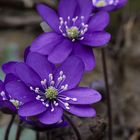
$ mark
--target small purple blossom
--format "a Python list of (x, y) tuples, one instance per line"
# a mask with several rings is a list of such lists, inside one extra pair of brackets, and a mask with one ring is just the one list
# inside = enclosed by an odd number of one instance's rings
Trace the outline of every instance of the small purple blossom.
[(94, 10), (98, 11), (102, 10), (107, 11), (112, 11), (122, 7), (127, 3), (127, 0), (92, 0), (93, 6), (94, 6)]
[(93, 7), (92, 5), (92, 1), (90, 0), (60, 0), (58, 8), (58, 11), (56, 11), (46, 5), (42, 4), (38, 4), (37, 9), (39, 13), (45, 22), (51, 27), (52, 31), (50, 32), (46, 32), (41, 35), (37, 38), (35, 39), (31, 45), (31, 51), (40, 53), (46, 55), (48, 55), (48, 60), (53, 63), (56, 64), (62, 63), (68, 56), (73, 55), (80, 57), (84, 63), (85, 67), (85, 70), (89, 70), (88, 71), (93, 69), (95, 65), (95, 60), (94, 55), (92, 49), (93, 47), (97, 47), (105, 45), (109, 42), (110, 38), (110, 34), (104, 31), (109, 22), (109, 16), (107, 12), (100, 12), (94, 15), (92, 12)]
[(6, 76), (4, 82), (0, 80), (0, 102), (1, 108), (7, 108), (9, 110), (11, 111), (9, 112), (13, 111), (11, 112), (16, 112), (18, 107), (20, 103), (20, 102), (16, 100), (9, 95), (5, 89), (5, 86), (8, 82), (17, 80), (17, 76), (16, 78), (13, 74), (9, 74), (7, 75)]
[(84, 71), (84, 65), (80, 58), (73, 56), (70, 57), (65, 61), (60, 66), (56, 67), (49, 62), (48, 61), (46, 56), (36, 53), (29, 53), (27, 57), (26, 62), (19, 62), (13, 66), (14, 72), (16, 77), (18, 77), (18, 80), (9, 82), (6, 85), (6, 90), (11, 97), (21, 103), (18, 108), (18, 112), (19, 116), (24, 117), (30, 117), (35, 116), (41, 123), (49, 125), (50, 124), (54, 124), (59, 122), (63, 119), (63, 115), (64, 111), (71, 113), (80, 117), (92, 117), (96, 115), (95, 110), (91, 106), (91, 104), (95, 103), (101, 100), (101, 95), (96, 91), (92, 89), (85, 87), (77, 87), (83, 75)]

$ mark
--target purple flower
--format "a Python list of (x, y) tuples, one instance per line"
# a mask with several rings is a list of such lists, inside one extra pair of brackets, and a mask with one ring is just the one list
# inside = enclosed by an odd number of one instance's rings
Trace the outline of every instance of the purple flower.
[(92, 89), (85, 87), (77, 87), (83, 75), (84, 71), (84, 65), (80, 58), (73, 56), (69, 57), (63, 64), (57, 67), (48, 62), (47, 57), (43, 55), (36, 53), (29, 53), (27, 57), (26, 62), (20, 62), (14, 65), (15, 69), (15, 74), (20, 80), (10, 82), (6, 84), (6, 90), (11, 97), (15, 99), (21, 103), (18, 109), (18, 114), (22, 117), (26, 117), (35, 116), (41, 123), (46, 124), (54, 124), (62, 120), (64, 110), (67, 112), (71, 113), (80, 117), (92, 117), (96, 115), (95, 110), (91, 106), (91, 104), (95, 103), (101, 100), (101, 95), (96, 91)]
[(19, 104), (20, 104), (19, 101), (16, 100), (10, 96), (9, 95), (5, 89), (5, 86), (8, 82), (17, 80), (17, 76), (16, 78), (13, 74), (8, 74), (8, 76), (7, 74), (3, 83), (0, 79), (0, 104), (1, 108), (4, 108), (10, 110), (10, 113), (15, 112), (16, 112)]
[(94, 10), (100, 11), (101, 10), (108, 11), (112, 11), (122, 7), (126, 4), (127, 0), (92, 0), (94, 8)]
[(93, 69), (95, 65), (95, 60), (94, 55), (92, 49), (93, 47), (97, 47), (105, 45), (109, 42), (110, 38), (110, 34), (104, 31), (105, 27), (108, 25), (109, 21), (109, 16), (107, 12), (100, 12), (95, 15), (91, 13), (93, 8), (91, 0), (60, 0), (59, 6), (57, 12), (49, 7), (43, 4), (39, 4), (37, 5), (37, 9), (39, 13), (45, 22), (51, 27), (52, 31), (44, 33), (34, 40), (32, 44), (31, 45), (31, 51), (40, 53), (46, 55), (48, 55), (48, 60), (53, 63), (56, 64), (62, 63), (69, 55), (75, 55), (81, 58), (83, 61), (85, 65), (85, 70), (89, 70), (88, 71)]

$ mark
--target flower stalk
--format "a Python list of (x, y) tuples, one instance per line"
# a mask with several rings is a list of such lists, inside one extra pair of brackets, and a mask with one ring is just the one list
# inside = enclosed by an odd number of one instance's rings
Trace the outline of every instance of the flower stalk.
[(47, 140), (51, 140), (51, 133), (52, 132), (48, 131), (46, 133), (46, 138)]
[(20, 138), (22, 130), (21, 122), (19, 122), (16, 135), (16, 139), (14, 140), (20, 140)]
[(40, 135), (38, 131), (36, 131), (36, 140), (39, 140), (40, 139)]
[(65, 114), (64, 118), (65, 116), (65, 118), (71, 126), (73, 129), (77, 138), (77, 140), (82, 140), (81, 135), (79, 131), (71, 119)]
[(4, 140), (8, 140), (9, 138), (9, 136), (10, 130), (14, 121), (15, 117), (15, 116), (14, 114), (11, 118), (11, 119), (6, 130), (5, 136)]
[(103, 68), (104, 78), (106, 90), (107, 100), (107, 106), (108, 112), (107, 110), (108, 118), (108, 136), (109, 140), (113, 140), (112, 130), (113, 132), (112, 127), (112, 114), (111, 103), (112, 105), (111, 101), (111, 97), (109, 85), (108, 76), (107, 69), (106, 54), (106, 48), (102, 48), (101, 53), (102, 51), (102, 60)]

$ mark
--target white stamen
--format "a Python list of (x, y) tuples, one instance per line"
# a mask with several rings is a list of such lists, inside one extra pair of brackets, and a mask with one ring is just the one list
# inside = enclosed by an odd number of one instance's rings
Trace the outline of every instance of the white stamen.
[(66, 108), (69, 107), (69, 104), (65, 102), (64, 102), (60, 99), (58, 97), (58, 101), (62, 103)]
[(55, 106), (58, 106), (60, 104), (56, 103)]
[(54, 86), (55, 82), (53, 81), (51, 81), (51, 85)]
[(63, 104), (67, 107), (69, 107), (69, 104), (67, 103)]
[(44, 102), (44, 99), (41, 99), (42, 102)]
[[(59, 74), (60, 75), (57, 80), (57, 82), (55, 86), (57, 88), (63, 83), (66, 78), (66, 77), (63, 73), (63, 71), (60, 71)], [(64, 87), (65, 86), (62, 86), (62, 90)], [(60, 88), (61, 90), (61, 87)]]
[(5, 100), (3, 101), (7, 100), (7, 99), (3, 97), (2, 100)]
[(113, 2), (115, 1), (111, 0), (109, 1), (109, 5), (113, 4)]
[(46, 79), (45, 79), (41, 81), (41, 83), (43, 86), (46, 85), (47, 81)]
[(59, 17), (59, 20), (63, 21), (63, 18), (61, 17)]
[(68, 101), (71, 100), (75, 102), (79, 100), (76, 98), (72, 98), (62, 95), (59, 96), (60, 99)]
[(46, 106), (46, 105), (43, 101), (42, 104)]
[(63, 77), (60, 77), (57, 79), (59, 83), (61, 81), (63, 80)]
[(65, 75), (62, 76), (64, 80), (65, 78), (66, 80), (66, 76)]
[(52, 82), (53, 78), (53, 74), (49, 74), (49, 78)]
[(65, 100), (68, 101), (70, 100), (70, 97), (66, 97)]
[(3, 90), (0, 94), (1, 96), (5, 96), (5, 92)]
[(96, 4), (96, 0), (92, 0), (93, 4)]
[(85, 25), (82, 21), (81, 25), (84, 27)]
[(66, 107), (67, 110), (71, 109), (69, 108), (71, 107)]
[(62, 91), (65, 87), (66, 86), (61, 86)]
[(86, 23), (85, 28), (88, 28), (89, 25), (88, 26)]
[(77, 39), (72, 39), (72, 43), (73, 42)]
[(70, 20), (70, 16), (68, 16), (68, 20)]
[(33, 87), (30, 86), (30, 90), (34, 90)]
[(38, 100), (40, 100), (41, 96), (39, 95), (35, 98)]
[(81, 32), (81, 35), (85, 34), (84, 33), (83, 29)]
[[(61, 25), (59, 25), (59, 31), (60, 29), (62, 33), (61, 26)], [(60, 22), (60, 24), (61, 24), (61, 23)]]
[(81, 37), (80, 40), (83, 40), (84, 38), (85, 37)]
[(55, 101), (54, 100), (54, 105), (56, 106), (60, 105)]
[(65, 21), (60, 21), (60, 25), (62, 26), (64, 22)]
[(68, 89), (68, 85), (67, 84), (64, 86), (64, 90), (67, 90)]
[(77, 16), (71, 20), (74, 22), (76, 22), (76, 21), (78, 18), (78, 16)]
[(67, 21), (65, 21), (64, 24), (67, 25)]
[(72, 99), (75, 103), (77, 100), (77, 98), (72, 98)]
[(39, 88), (35, 88), (35, 93), (39, 93)]
[(54, 110), (54, 108), (52, 108), (51, 111), (52, 113)]
[(60, 76), (64, 75), (63, 74), (63, 71), (60, 71)]
[(65, 33), (61, 34), (66, 37), (66, 34)]
[(49, 104), (45, 104), (46, 107), (49, 107)]

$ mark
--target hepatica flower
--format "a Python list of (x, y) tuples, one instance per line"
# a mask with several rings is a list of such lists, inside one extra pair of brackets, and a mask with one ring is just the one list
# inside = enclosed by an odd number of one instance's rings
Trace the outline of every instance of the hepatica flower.
[(95, 103), (101, 100), (101, 95), (96, 91), (92, 89), (84, 87), (77, 87), (81, 79), (84, 72), (84, 65), (80, 58), (73, 56), (70, 57), (65, 61), (59, 67), (55, 67), (50, 63), (48, 61), (46, 56), (36, 53), (29, 53), (27, 57), (26, 62), (20, 62), (15, 65), (15, 73), (19, 80), (10, 82), (6, 85), (6, 89), (9, 95), (13, 98), (19, 101), (21, 104), (18, 109), (18, 114), (22, 117), (28, 117), (33, 116), (37, 118), (41, 123), (46, 124), (54, 124), (62, 120), (62, 118), (64, 111), (71, 113), (80, 117), (92, 117), (96, 115), (95, 110), (91, 106), (91, 104)]
[(2, 108), (6, 108), (13, 112), (16, 112), (20, 104), (21, 103), (17, 100), (13, 98), (9, 95), (5, 89), (5, 86), (8, 82), (17, 80), (17, 79), (14, 75), (10, 74), (8, 74), (5, 78), (4, 82), (0, 80), (0, 107)]
[(99, 10), (112, 11), (122, 7), (126, 4), (127, 0), (92, 0), (93, 4), (95, 10)]
[(92, 1), (90, 0), (60, 0), (57, 12), (46, 5), (42, 4), (37, 4), (37, 9), (39, 13), (45, 22), (51, 27), (52, 31), (50, 32), (46, 32), (41, 35), (37, 38), (35, 39), (31, 45), (31, 51), (36, 52), (38, 52), (45, 55), (48, 55), (48, 60), (53, 63), (56, 64), (62, 63), (69, 55), (75, 55), (81, 58), (83, 61), (85, 65), (85, 69), (89, 71), (93, 69), (95, 65), (95, 60), (94, 55), (92, 51), (92, 47), (96, 47), (106, 45), (110, 39), (110, 34), (104, 31), (105, 27), (108, 25), (109, 21), (109, 15), (105, 12), (100, 12), (95, 15), (92, 14), (92, 8), (93, 10)]

